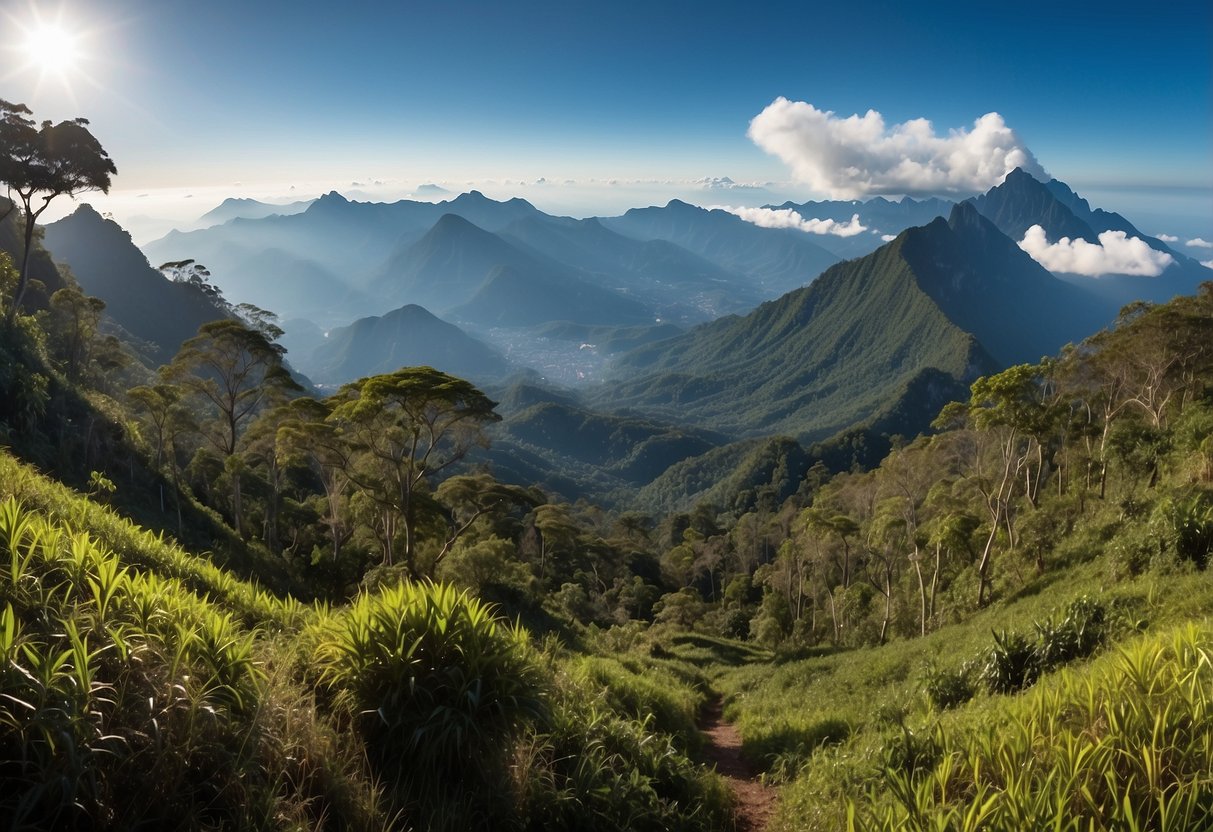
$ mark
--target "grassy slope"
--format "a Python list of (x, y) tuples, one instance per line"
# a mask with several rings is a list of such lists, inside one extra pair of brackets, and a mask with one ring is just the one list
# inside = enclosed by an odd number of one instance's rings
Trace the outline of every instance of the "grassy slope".
[[(692, 719), (706, 691), (695, 672), (653, 659), (618, 660), (527, 646), (527, 634), (507, 628), (480, 604), (441, 587), (385, 588), (348, 608), (326, 609), (275, 596), (166, 541), (0, 452), (0, 769), (7, 786), (0, 798), (0, 825), (105, 828), (120, 823), (264, 829), (717, 829), (729, 825), (729, 799), (719, 781), (687, 758), (695, 739)], [(382, 749), (376, 713), (392, 716), (403, 740)], [(485, 695), (465, 698), (450, 680), (460, 679)], [(383, 659), (364, 666), (343, 644)], [(367, 624), (368, 609), (387, 629)], [(494, 649), (502, 659), (480, 667)], [(400, 746), (420, 742), (410, 754)]]
[[(1032, 582), (1010, 598), (963, 621), (943, 627), (924, 638), (893, 642), (879, 647), (778, 656), (768, 662), (748, 657), (716, 665), (712, 683), (726, 695), (726, 716), (737, 721), (748, 753), (777, 780), (788, 780), (775, 828), (783, 830), (821, 830), (846, 828), (848, 800), (857, 806), (860, 827), (895, 829), (909, 822), (896, 799), (896, 783), (884, 769), (901, 751), (907, 729), (933, 764), (950, 753), (970, 761), (979, 755), (971, 749), (999, 741), (999, 725), (1014, 723), (1025, 741), (1038, 750), (1043, 768), (1056, 767), (1065, 742), (1083, 744), (1082, 730), (1073, 729), (1071, 740), (1058, 739), (1059, 729), (1044, 725), (1038, 703), (1043, 690), (1064, 691), (1068, 702), (1091, 677), (1096, 701), (1125, 684), (1126, 667), (1115, 657), (1160, 651), (1176, 637), (1177, 628), (1196, 626), (1198, 643), (1207, 651), (1213, 631), (1207, 621), (1213, 606), (1213, 583), (1206, 574), (1182, 570), (1153, 571), (1136, 578), (1117, 578), (1114, 555), (1076, 548), (1067, 554), (1078, 561)], [(1080, 661), (1049, 674), (1025, 693), (1009, 696), (980, 693), (968, 703), (941, 716), (924, 693), (928, 665), (956, 671), (966, 661), (980, 662), (993, 644), (992, 631), (1032, 633), (1034, 623), (1057, 618), (1073, 600), (1085, 595), (1099, 599), (1109, 611), (1114, 641), (1089, 665)], [(1194, 742), (1213, 748), (1213, 722), (1172, 692), (1161, 691), (1149, 707), (1172, 707), (1196, 720)], [(919, 820), (928, 828), (958, 806), (964, 810), (978, 803), (971, 783), (968, 791), (942, 789), (948, 800), (927, 802)], [(986, 828), (1017, 828), (1006, 808)], [(946, 727), (941, 753), (927, 742), (941, 724)], [(995, 778), (982, 786), (986, 799), (1006, 785)], [(1072, 817), (1093, 818), (1094, 809), (1075, 805)], [(919, 771), (915, 786), (927, 780)], [(1168, 671), (1182, 672), (1171, 661)], [(1057, 708), (1078, 708), (1074, 702)]]

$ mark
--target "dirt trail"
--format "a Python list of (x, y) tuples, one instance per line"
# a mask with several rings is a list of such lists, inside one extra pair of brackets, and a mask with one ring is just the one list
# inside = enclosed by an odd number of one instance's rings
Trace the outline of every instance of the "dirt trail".
[(774, 813), (777, 799), (777, 790), (761, 783), (758, 778), (758, 773), (741, 756), (741, 737), (735, 726), (723, 720), (721, 698), (717, 697), (706, 706), (702, 715), (700, 727), (708, 742), (702, 753), (705, 762), (715, 765), (716, 769), (725, 779), (736, 799), (739, 832), (760, 832), (765, 829)]

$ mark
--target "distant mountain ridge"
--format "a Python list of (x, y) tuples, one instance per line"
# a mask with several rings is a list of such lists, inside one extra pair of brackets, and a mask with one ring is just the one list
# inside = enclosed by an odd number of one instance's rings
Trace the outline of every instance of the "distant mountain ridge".
[(1061, 278), (1110, 304), (1120, 306), (1136, 300), (1164, 302), (1180, 294), (1190, 293), (1213, 275), (1197, 261), (1169, 247), (1162, 241), (1143, 233), (1120, 214), (1093, 208), (1064, 183), (1054, 179), (1047, 183), (1039, 181), (1021, 169), (1017, 168), (1007, 175), (1003, 183), (968, 201), (1016, 243), (1021, 241), (1029, 227), (1040, 224), (1050, 243), (1056, 243), (1062, 236), (1098, 244), (1100, 232), (1121, 231), (1131, 238), (1139, 238), (1153, 249), (1169, 254), (1174, 261), (1157, 278), (1115, 274), (1096, 277), (1060, 275)]
[(894, 201), (879, 196), (865, 201), (851, 200), (810, 201), (799, 204), (789, 201), (770, 208), (796, 211), (804, 220), (827, 219), (846, 224), (856, 216), (867, 231), (851, 236), (841, 236), (829, 234), (816, 235), (816, 243), (842, 258), (851, 258), (869, 253), (884, 243), (883, 236), (895, 235), (908, 228), (927, 224), (937, 217), (947, 218), (954, 203), (949, 200), (933, 197), (919, 200), (909, 197)]
[(227, 222), (235, 218), (250, 219), (258, 219), (274, 215), (290, 215), (300, 213), (308, 208), (315, 200), (302, 200), (284, 204), (267, 203), (252, 198), (227, 198), (222, 203), (201, 216), (198, 221), (199, 225), (206, 227)]
[(765, 297), (775, 297), (809, 283), (828, 266), (838, 262), (839, 258), (822, 247), (803, 232), (787, 229), (762, 228), (723, 210), (709, 210), (672, 199), (665, 207), (633, 208), (620, 217), (601, 218), (601, 223), (612, 230), (642, 240), (663, 240), (673, 243), (730, 271), (746, 275), (758, 293)]

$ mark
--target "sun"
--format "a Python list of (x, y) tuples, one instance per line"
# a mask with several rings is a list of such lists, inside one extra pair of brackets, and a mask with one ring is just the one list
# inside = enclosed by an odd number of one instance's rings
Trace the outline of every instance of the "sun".
[(27, 31), (24, 47), (30, 64), (39, 67), (45, 72), (62, 75), (74, 68), (79, 57), (77, 38), (59, 25), (41, 24)]

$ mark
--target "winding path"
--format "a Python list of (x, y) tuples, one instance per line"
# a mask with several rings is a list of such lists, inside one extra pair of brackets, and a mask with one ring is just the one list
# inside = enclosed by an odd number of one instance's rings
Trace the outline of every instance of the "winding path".
[(736, 799), (738, 832), (760, 832), (766, 829), (775, 810), (778, 795), (775, 789), (760, 782), (757, 772), (741, 756), (741, 737), (735, 726), (723, 720), (721, 697), (716, 697), (704, 707), (700, 728), (708, 740), (702, 754), (706, 763), (715, 765), (717, 771), (725, 780)]

